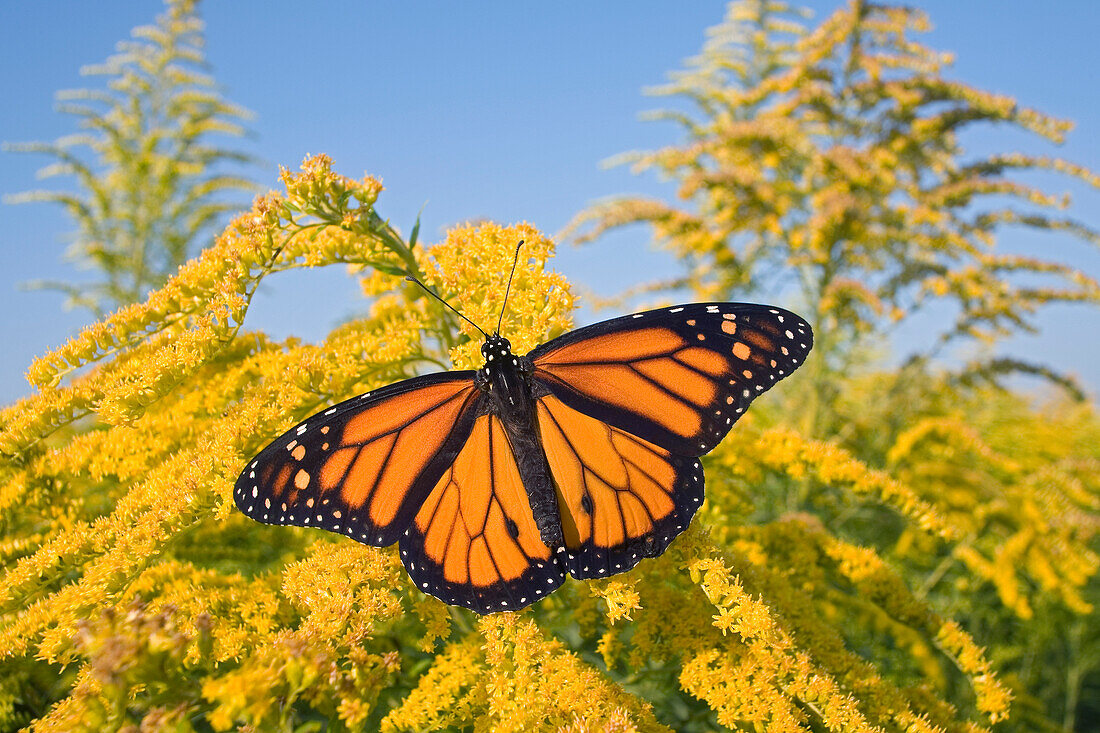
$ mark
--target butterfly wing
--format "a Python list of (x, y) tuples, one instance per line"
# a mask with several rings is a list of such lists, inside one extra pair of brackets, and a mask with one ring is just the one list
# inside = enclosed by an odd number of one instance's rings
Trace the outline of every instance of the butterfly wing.
[(547, 395), (537, 401), (537, 417), (540, 436), (558, 494), (559, 511), (566, 548), (565, 565), (576, 579), (610, 576), (633, 568), (642, 558), (660, 555), (672, 540), (686, 528), (703, 500), (703, 473), (698, 458), (679, 456), (646, 440), (575, 410), (553, 395)]
[(703, 476), (698, 457), (717, 445), (751, 401), (800, 365), (813, 345), (809, 324), (789, 311), (750, 304), (713, 303), (688, 305), (634, 314), (571, 332), (531, 352), (537, 427), (555, 484), (566, 549), (560, 556), (542, 543), (512, 450), (501, 422), (473, 382), (474, 372), (450, 372), (411, 379), (341, 403), (295, 426), (252, 460), (236, 482), (234, 498), (242, 512), (263, 523), (321, 527), (372, 545), (387, 546), (400, 538), (401, 558), (417, 587), (447, 601), (482, 613), (520, 608), (548, 595), (563, 583), (566, 569), (578, 579), (611, 575), (632, 568), (642, 557), (658, 555), (687, 526), (703, 499)]
[(543, 598), (562, 584), (566, 575), (556, 555), (542, 542), (512, 449), (499, 418), (490, 414), (478, 415), (466, 442), (450, 467), (443, 472), (400, 541), (400, 554), (407, 571), (418, 588), (450, 604), (460, 605), (481, 613), (518, 609)]
[(234, 497), (238, 508), (248, 516), (263, 523), (315, 527), (341, 533), (366, 544), (384, 547), (397, 541), (443, 473), (448, 469), (469, 435), (482, 400), (474, 384), (472, 370), (427, 375), (406, 380), (345, 401), (303, 421), (268, 446), (247, 465), (235, 484)]
[(572, 331), (535, 349), (527, 356), (534, 362), (536, 382), (571, 408), (682, 456), (700, 456), (715, 448), (752, 401), (801, 365), (813, 345), (812, 329), (800, 316), (768, 305), (732, 303), (701, 303), (664, 308), (621, 317)]
[(703, 500), (703, 472), (697, 457), (714, 449), (753, 400), (802, 364), (812, 346), (812, 329), (802, 318), (785, 310), (756, 304), (706, 303), (670, 307), (619, 318), (573, 331), (529, 353), (534, 364), (537, 424), (557, 491), (569, 573), (578, 578), (604, 577), (629, 570), (644, 557), (659, 555), (688, 525)]

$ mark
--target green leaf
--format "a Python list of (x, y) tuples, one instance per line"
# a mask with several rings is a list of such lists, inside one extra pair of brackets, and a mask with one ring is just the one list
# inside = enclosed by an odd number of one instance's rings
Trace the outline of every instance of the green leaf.
[(421, 217), (423, 210), (426, 205), (426, 201), (418, 213), (416, 220), (410, 234), (408, 245), (410, 250), (414, 249), (417, 242), (421, 221)]
[(370, 264), (377, 270), (386, 274), (402, 277), (406, 276), (410, 274), (405, 268), (385, 262), (375, 262)]

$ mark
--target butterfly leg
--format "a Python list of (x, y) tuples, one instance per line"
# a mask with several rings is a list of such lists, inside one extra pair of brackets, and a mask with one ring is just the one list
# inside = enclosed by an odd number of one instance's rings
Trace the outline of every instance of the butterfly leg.
[(477, 389), (483, 393), (489, 391), (490, 383), (489, 377), (485, 369), (479, 369), (474, 374), (474, 384)]

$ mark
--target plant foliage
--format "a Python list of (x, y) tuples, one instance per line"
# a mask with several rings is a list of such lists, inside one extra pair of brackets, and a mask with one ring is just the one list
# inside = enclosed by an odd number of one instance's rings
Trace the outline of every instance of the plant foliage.
[(216, 144), (217, 138), (242, 136), (249, 111), (223, 100), (207, 71), (203, 53), (203, 25), (196, 11), (197, 0), (166, 0), (167, 8), (154, 25), (134, 28), (132, 40), (118, 44), (118, 52), (104, 63), (82, 69), (84, 75), (106, 77), (106, 89), (69, 90), (58, 93), (59, 110), (76, 118), (81, 132), (51, 142), (5, 145), (8, 150), (46, 155), (55, 161), (38, 172), (41, 178), (67, 176), (75, 179), (76, 191), (39, 190), (9, 197), (8, 202), (47, 202), (60, 205), (78, 226), (67, 257), (83, 268), (97, 271), (90, 282), (35, 282), (32, 287), (60, 290), (68, 295), (68, 305), (87, 308), (99, 316), (119, 306), (137, 302), (163, 283), (225, 224), (226, 214), (241, 209), (241, 200), (232, 194), (255, 191), (255, 184), (233, 171), (253, 162), (247, 155)]
[[(704, 294), (738, 293), (773, 267), (798, 273), (802, 296), (826, 342), (823, 354), (755, 406), (705, 462), (708, 498), (692, 525), (663, 555), (611, 580), (566, 583), (555, 595), (520, 612), (479, 617), (426, 596), (410, 585), (394, 548), (371, 548), (319, 530), (259, 525), (236, 512), (231, 491), (243, 464), (272, 438), (324, 406), (426, 370), (478, 365), (480, 334), (402, 278), (414, 274), (477, 323), (496, 316), (517, 240), (527, 241), (501, 326), (519, 354), (571, 327), (575, 299), (569, 282), (548, 268), (555, 244), (529, 224), (457, 226), (430, 247), (403, 237), (378, 210), (380, 181), (341, 177), (324, 155), (307, 159), (299, 173), (283, 172), (284, 192), (262, 196), (208, 248), (142, 302), (123, 308), (30, 365), (35, 394), (0, 411), (0, 729), (71, 730), (657, 730), (882, 731), (1085, 730), (1095, 721), (1100, 641), (1096, 620), (1100, 483), (1100, 423), (1091, 404), (1059, 391), (1042, 407), (974, 375), (949, 372), (924, 359), (886, 370), (860, 357), (863, 342), (882, 332), (894, 309), (917, 309), (929, 277), (951, 280), (969, 241), (966, 300), (946, 292), (961, 314), (948, 338), (1017, 323), (997, 259), (941, 220), (908, 249), (888, 221), (884, 168), (831, 165), (825, 161), (863, 155), (863, 144), (827, 155), (798, 126), (820, 127), (806, 107), (784, 130), (804, 155), (778, 170), (787, 142), (746, 155), (716, 131), (694, 142), (730, 157), (729, 180), (755, 177), (754, 196), (797, 185), (804, 217), (745, 202), (738, 186), (685, 198), (703, 208), (649, 218), (689, 264), (686, 282)], [(833, 84), (798, 86), (855, 62), (833, 58), (859, 39), (880, 39), (858, 58), (895, 70), (921, 55), (900, 29), (916, 21), (913, 12), (854, 4), (805, 33), (788, 13), (760, 25), (778, 4), (737, 3), (704, 54), (737, 48), (716, 69), (737, 70), (738, 58), (761, 60), (745, 76), (760, 85), (781, 77), (788, 103), (811, 93), (824, 120), (831, 94), (859, 107)], [(265, 277), (284, 270), (333, 264), (359, 272), (371, 309), (314, 344), (242, 330), (250, 301)], [(601, 228), (639, 213), (621, 202), (593, 216)], [(1065, 270), (1059, 292), (1090, 293), (1091, 280)], [(888, 283), (908, 262), (923, 274), (907, 288)], [(840, 297), (845, 276), (863, 283), (866, 299)], [(766, 135), (747, 114), (728, 128)], [(703, 179), (718, 175), (701, 162), (687, 166)], [(896, 122), (901, 138), (921, 125)], [(783, 237), (799, 232), (806, 238), (797, 248)]]

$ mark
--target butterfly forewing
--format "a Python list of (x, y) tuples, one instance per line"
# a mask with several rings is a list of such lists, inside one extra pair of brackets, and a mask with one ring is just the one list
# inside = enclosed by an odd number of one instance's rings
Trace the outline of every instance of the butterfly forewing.
[(788, 311), (764, 305), (729, 303), (703, 303), (664, 308), (626, 316), (573, 331), (530, 352), (538, 385), (574, 409), (651, 442), (680, 456), (699, 456), (713, 449), (754, 399), (801, 365), (812, 346), (812, 329), (802, 318)]
[(236, 482), (234, 493), (236, 504), (247, 516), (265, 523), (317, 527), (341, 533), (367, 544), (383, 546), (395, 543), (443, 472), (451, 465), (471, 430), (481, 396), (473, 383), (472, 371), (428, 375), (408, 380), (350, 399), (306, 420), (279, 437), (250, 462)]
[(461, 605), (481, 613), (517, 609), (541, 599), (561, 585), (566, 575), (556, 556), (541, 540), (514, 456), (500, 420), (491, 414), (478, 417), (464, 447), (430, 492), (400, 542), (401, 559), (417, 587), (450, 604)]
[(573, 409), (551, 394), (538, 400), (537, 411), (539, 432), (557, 491), (559, 510), (566, 547), (565, 564), (575, 578), (605, 577), (631, 569), (643, 558), (659, 555), (688, 525), (703, 500), (703, 474), (697, 458), (677, 456), (648, 441)]

